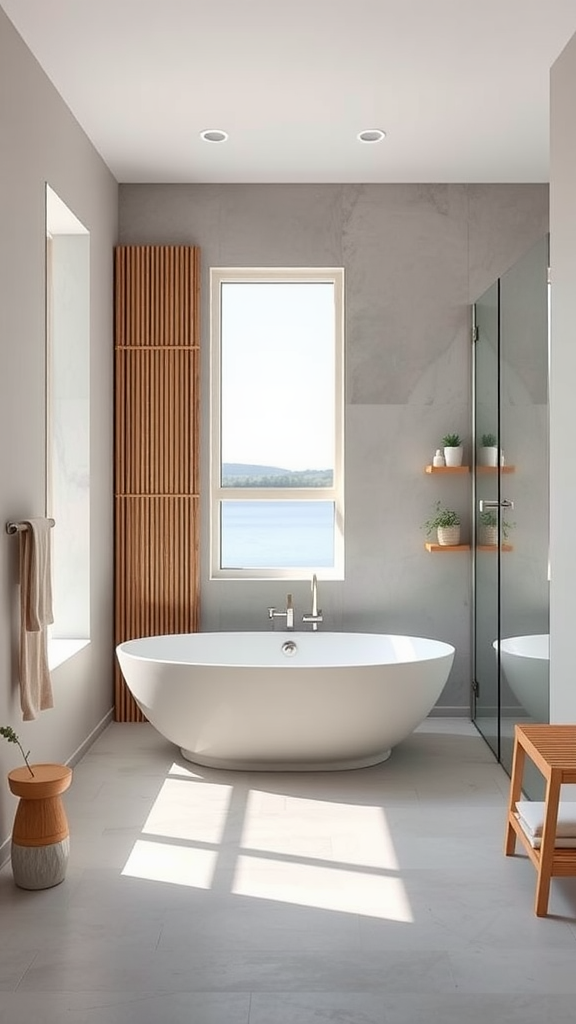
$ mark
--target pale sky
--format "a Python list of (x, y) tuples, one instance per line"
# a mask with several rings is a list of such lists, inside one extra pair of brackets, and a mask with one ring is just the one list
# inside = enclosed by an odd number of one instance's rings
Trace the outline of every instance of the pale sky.
[(334, 287), (328, 283), (224, 283), (222, 287), (222, 461), (268, 465), (291, 469), (326, 469), (334, 466)]

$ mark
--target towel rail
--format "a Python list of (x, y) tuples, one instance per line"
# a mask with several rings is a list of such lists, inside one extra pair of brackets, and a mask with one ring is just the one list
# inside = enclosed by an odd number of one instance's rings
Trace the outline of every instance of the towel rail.
[[(26, 531), (28, 528), (28, 524), (25, 522), (12, 522), (10, 521), (6, 523), (6, 533), (10, 535)], [(55, 527), (55, 520), (50, 517), (47, 521), (51, 527)]]

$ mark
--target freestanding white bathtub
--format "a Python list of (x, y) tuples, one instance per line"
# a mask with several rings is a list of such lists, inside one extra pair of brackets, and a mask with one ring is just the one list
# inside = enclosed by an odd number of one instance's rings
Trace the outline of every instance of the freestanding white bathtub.
[[(501, 667), (512, 692), (530, 717), (541, 724), (549, 721), (549, 634), (535, 634), (505, 638), (500, 641)], [(498, 652), (498, 641), (493, 641), (493, 648)]]
[(351, 633), (247, 632), (214, 632), (157, 636), (127, 641), (117, 646), (117, 657), (127, 685), (146, 718), (164, 737), (180, 747), (184, 757), (201, 765), (231, 769), (308, 771), (365, 767), (386, 760), (394, 747), (421, 723), (435, 704), (448, 678), (456, 649), (447, 643), (418, 637)]

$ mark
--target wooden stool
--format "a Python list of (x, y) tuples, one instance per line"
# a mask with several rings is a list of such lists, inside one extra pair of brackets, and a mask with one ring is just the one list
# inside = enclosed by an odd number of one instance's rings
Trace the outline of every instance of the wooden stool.
[(8, 773), (8, 781), (11, 792), (20, 798), (14, 821), (11, 847), (12, 867), (15, 884), (24, 889), (39, 889), (51, 887), (64, 881), (69, 854), (69, 827), (61, 797), (71, 784), (72, 768), (59, 764), (31, 764), (33, 776), (27, 767), (16, 768)]
[[(506, 830), (505, 853), (508, 857), (514, 854), (516, 838), (520, 840), (537, 872), (535, 912), (536, 916), (547, 916), (551, 876), (563, 877), (576, 876), (576, 849), (556, 848), (556, 833), (561, 784), (576, 784), (576, 726), (543, 724), (525, 725), (516, 724), (515, 729), (513, 760)], [(546, 780), (544, 821), (540, 849), (533, 848), (516, 815), (516, 802), (521, 799), (523, 774), (526, 756), (531, 759)]]

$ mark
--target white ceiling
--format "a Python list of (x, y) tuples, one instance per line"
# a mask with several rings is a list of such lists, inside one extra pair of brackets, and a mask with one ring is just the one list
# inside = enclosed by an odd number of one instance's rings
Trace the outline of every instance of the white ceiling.
[[(128, 182), (523, 182), (548, 181), (549, 69), (576, 29), (576, 0), (287, 0), (13, 0), (0, 0), (4, 9), (118, 180)], [(372, 126), (387, 130), (387, 138), (377, 145), (359, 144), (355, 134)], [(199, 132), (207, 127), (228, 130), (230, 139), (222, 145), (201, 142)]]

